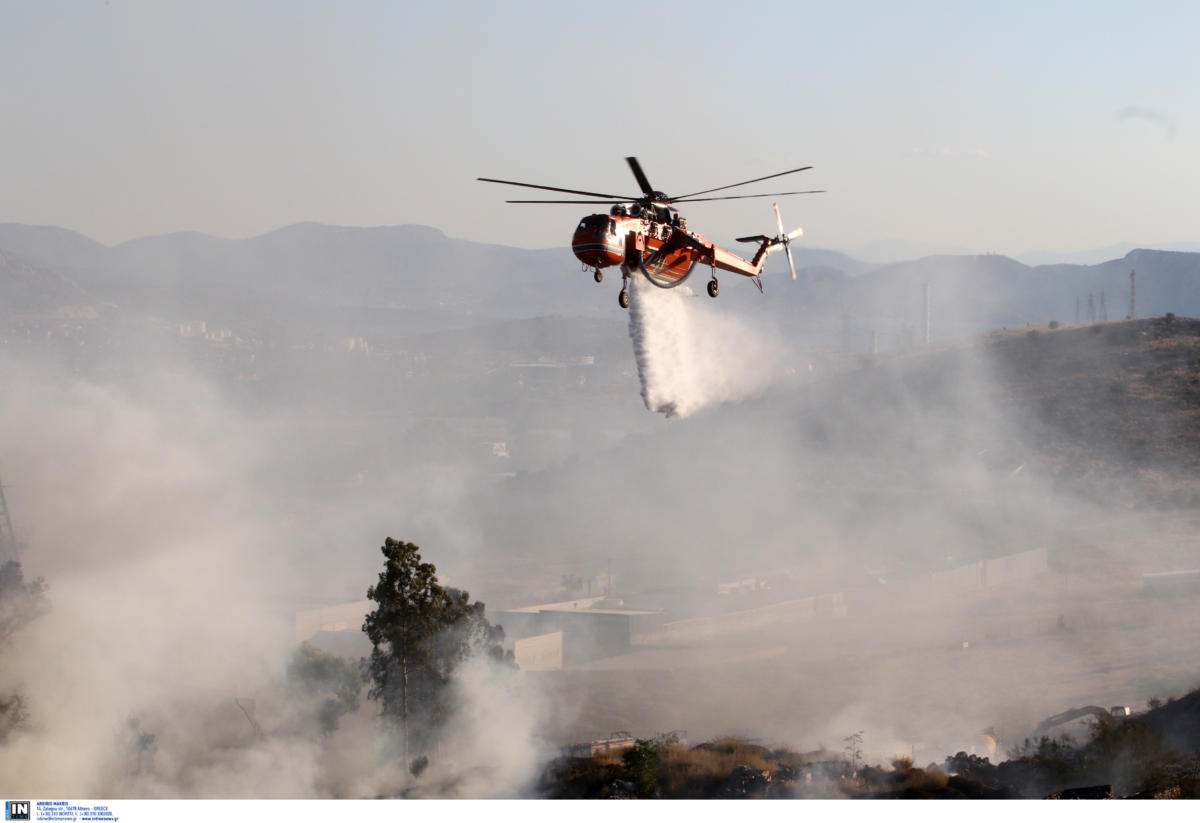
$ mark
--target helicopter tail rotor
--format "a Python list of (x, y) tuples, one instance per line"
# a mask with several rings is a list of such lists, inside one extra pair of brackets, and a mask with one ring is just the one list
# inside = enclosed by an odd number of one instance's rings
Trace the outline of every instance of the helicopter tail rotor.
[(774, 243), (783, 245), (787, 258), (791, 275), (793, 281), (797, 280), (797, 276), (792, 255), (790, 249), (790, 242), (797, 239), (803, 235), (803, 228), (798, 228), (789, 233), (784, 233), (782, 220), (779, 208), (777, 204), (773, 204), (774, 209), (777, 221), (778, 234), (774, 240)]

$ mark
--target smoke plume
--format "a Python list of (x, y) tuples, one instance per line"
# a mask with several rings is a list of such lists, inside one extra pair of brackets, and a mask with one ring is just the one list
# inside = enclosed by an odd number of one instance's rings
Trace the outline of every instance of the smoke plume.
[[(0, 356), (0, 369), (10, 389), (0, 400), (0, 450), (7, 475), (19, 478), (8, 497), (32, 545), (23, 558), (31, 576), (46, 576), (52, 610), (12, 634), (0, 670), (0, 697), (19, 694), (28, 719), (0, 742), (0, 791), (9, 796), (178, 797), (322, 797), (422, 795), (497, 796), (518, 792), (533, 776), (538, 753), (532, 738), (539, 702), (522, 693), (513, 675), (471, 662), (458, 689), (442, 758), (423, 781), (409, 773), (374, 701), (364, 700), (331, 731), (322, 728), (310, 700), (298, 698), (285, 670), (295, 650), (292, 619), (305, 574), (290, 567), (311, 552), (292, 533), (286, 511), (321, 502), (298, 484), (286, 490), (269, 482), (304, 431), (295, 419), (279, 419), (280, 442), (262, 436), (267, 424), (228, 405), (209, 382), (180, 365), (170, 379), (149, 378), (128, 388), (106, 387), (46, 365), (36, 369)], [(361, 496), (350, 518), (381, 507), (389, 489)]]

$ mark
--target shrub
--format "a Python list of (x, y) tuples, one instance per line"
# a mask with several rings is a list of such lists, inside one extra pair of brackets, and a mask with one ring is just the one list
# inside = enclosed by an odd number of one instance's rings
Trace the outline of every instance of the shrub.
[(638, 739), (633, 747), (625, 750), (622, 754), (622, 761), (640, 797), (651, 797), (657, 787), (657, 770), (660, 758), (659, 746), (652, 741)]

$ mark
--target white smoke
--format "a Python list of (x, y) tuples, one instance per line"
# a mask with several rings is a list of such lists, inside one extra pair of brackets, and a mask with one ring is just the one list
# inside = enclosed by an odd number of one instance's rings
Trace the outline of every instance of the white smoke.
[(459, 665), (453, 685), (456, 709), (446, 726), (446, 735), (438, 750), (438, 759), (409, 791), (411, 797), (500, 798), (521, 796), (535, 781), (548, 753), (535, 734), (544, 720), (540, 715), (540, 699), (529, 681), (515, 669), (495, 664), (480, 654)]
[(629, 330), (633, 345), (645, 408), (672, 417), (685, 417), (709, 405), (739, 401), (762, 390), (787, 373), (790, 365), (787, 348), (774, 335), (722, 310), (720, 304), (699, 297), (686, 286), (661, 290), (639, 274), (633, 275), (630, 290)]
[[(273, 470), (294, 446), (279, 446), (263, 433), (265, 424), (226, 404), (211, 384), (180, 366), (176, 374), (125, 390), (95, 384), (47, 365), (36, 369), (0, 354), (0, 369), (10, 390), (0, 395), (0, 455), (6, 475), (21, 478), (6, 497), (33, 538), (23, 560), (26, 578), (46, 577), (51, 610), (18, 631), (0, 652), (0, 697), (20, 694), (29, 719), (0, 742), (0, 790), (9, 796), (178, 797), (267, 797), (510, 796), (520, 793), (536, 773), (539, 699), (526, 692), (521, 673), (468, 661), (455, 685), (455, 712), (423, 781), (412, 775), (364, 688), (359, 710), (340, 718), (336, 732), (323, 735), (311, 707), (292, 692), (285, 669), (294, 652), (291, 591), (305, 589), (279, 510), (304, 498), (301, 491), (268, 482)], [(299, 417), (278, 420), (286, 443), (300, 442), (304, 428)], [(346, 524), (370, 506), (386, 506), (377, 499), (342, 515)]]

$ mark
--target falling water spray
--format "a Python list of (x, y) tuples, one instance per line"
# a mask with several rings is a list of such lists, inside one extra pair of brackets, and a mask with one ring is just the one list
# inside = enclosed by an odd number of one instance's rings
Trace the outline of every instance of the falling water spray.
[(633, 276), (630, 291), (629, 329), (641, 384), (642, 397), (647, 409), (671, 417), (685, 417), (712, 404), (739, 401), (760, 391), (791, 371), (790, 354), (782, 341), (691, 291), (687, 286), (661, 290), (639, 275)]

